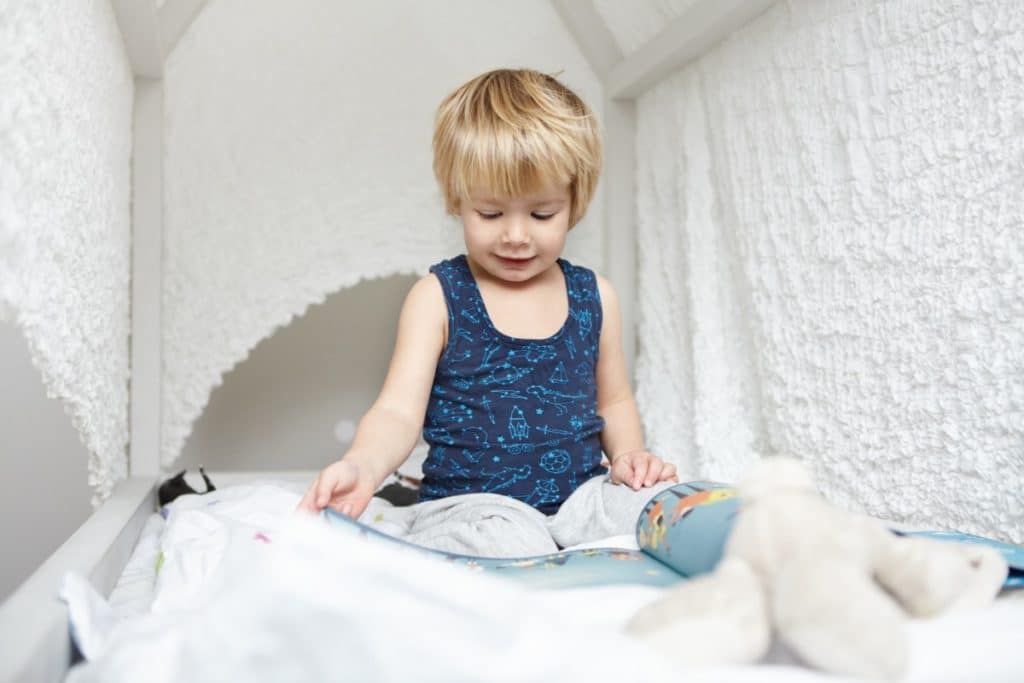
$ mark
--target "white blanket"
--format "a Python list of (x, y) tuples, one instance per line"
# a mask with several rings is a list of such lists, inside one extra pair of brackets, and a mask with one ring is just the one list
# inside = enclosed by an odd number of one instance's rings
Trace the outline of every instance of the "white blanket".
[[(67, 681), (221, 681), (226, 680), (479, 681), (646, 680), (729, 681), (838, 681), (793, 665), (782, 665), (786, 655), (776, 652), (773, 666), (696, 668), (653, 652), (619, 631), (636, 609), (659, 594), (657, 588), (625, 587), (549, 592), (532, 591), (514, 583), (398, 549), (384, 541), (346, 534), (315, 518), (291, 515), (299, 494), (280, 487), (263, 485), (228, 489), (213, 497), (185, 498), (169, 517), (160, 546), (164, 558), (151, 614), (130, 618), (114, 618), (108, 605), (83, 580), (69, 575), (64, 588), (79, 644), (90, 663), (74, 668)], [(912, 624), (911, 681), (1024, 681), (1024, 600), (1003, 600), (984, 612)]]

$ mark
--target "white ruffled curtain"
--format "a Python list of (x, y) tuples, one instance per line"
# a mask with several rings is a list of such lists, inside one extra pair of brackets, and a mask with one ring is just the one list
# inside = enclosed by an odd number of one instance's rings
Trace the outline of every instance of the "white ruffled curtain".
[(734, 480), (759, 456), (762, 435), (759, 378), (755, 368), (750, 309), (744, 295), (749, 291), (728, 230), (715, 195), (712, 156), (708, 142), (708, 129), (701, 101), (692, 97), (698, 77), (691, 69), (646, 95), (638, 107), (638, 226), (639, 246), (638, 401), (645, 419), (651, 450), (675, 461), (687, 475)]
[[(0, 5), (0, 320), (13, 321), (23, 334), (49, 397), (61, 399), (89, 454), (89, 482), (95, 492), (93, 503), (98, 504), (127, 473), (129, 332), (130, 222), (129, 183), (133, 79), (109, 2), (54, 3), (28, 0)], [(22, 457), (54, 457), (52, 453), (25, 453)]]
[(640, 302), (638, 393), (653, 448), (679, 459), (688, 474), (733, 479), (758, 455), (788, 453), (809, 462), (827, 496), (845, 506), (888, 518), (1024, 540), (1024, 180), (1024, 52), (1024, 5), (1014, 2), (853, 3), (806, 0), (781, 3), (703, 58), (646, 94), (638, 103)]

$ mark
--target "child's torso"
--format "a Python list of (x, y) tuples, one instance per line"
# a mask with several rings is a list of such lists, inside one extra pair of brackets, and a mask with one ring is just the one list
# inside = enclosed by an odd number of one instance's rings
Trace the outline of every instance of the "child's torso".
[[(489, 492), (509, 495), (550, 514), (584, 481), (603, 472), (599, 436), (604, 421), (597, 414), (596, 372), (601, 324), (601, 305), (593, 272), (559, 260), (565, 283), (561, 301), (555, 299), (531, 321), (515, 308), (524, 300), (492, 299), (506, 328), (502, 331), (493, 323), (464, 255), (431, 267), (441, 283), (449, 314), (448, 342), (438, 364), (426, 415), (424, 438), (431, 445), (419, 498), (423, 501), (462, 493)], [(540, 339), (512, 337), (503, 331), (552, 330), (556, 332)]]

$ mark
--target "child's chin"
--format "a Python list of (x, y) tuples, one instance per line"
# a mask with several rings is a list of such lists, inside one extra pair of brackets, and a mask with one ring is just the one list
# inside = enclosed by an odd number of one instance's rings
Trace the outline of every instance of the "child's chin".
[(501, 269), (500, 273), (495, 274), (503, 280), (510, 282), (524, 282), (533, 278), (537, 274), (533, 268), (528, 269)]

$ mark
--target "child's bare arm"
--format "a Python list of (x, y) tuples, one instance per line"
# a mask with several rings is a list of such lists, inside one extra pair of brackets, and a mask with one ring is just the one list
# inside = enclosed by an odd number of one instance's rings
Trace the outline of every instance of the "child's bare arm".
[(340, 512), (357, 517), (365, 508), (377, 486), (407, 458), (415, 444), (422, 425), (438, 359), (444, 346), (447, 327), (447, 312), (440, 284), (432, 274), (417, 282), (407, 296), (400, 315), (396, 343), (388, 372), (378, 398), (360, 421), (352, 444), (341, 460), (325, 468), (313, 483), (300, 503), (300, 508), (316, 511), (329, 505)]
[(354, 440), (345, 458), (370, 468), (378, 485), (407, 458), (415, 444), (422, 426), (438, 360), (443, 349), (448, 321), (446, 308), (440, 284), (435, 276), (429, 275), (417, 282), (410, 291), (402, 308), (394, 352), (388, 372), (378, 398), (361, 420)]
[(676, 468), (650, 453), (645, 448), (640, 418), (626, 369), (622, 346), (621, 315), (617, 296), (611, 284), (605, 278), (598, 276), (598, 287), (602, 302), (602, 325), (597, 369), (598, 407), (597, 411), (606, 421), (601, 436), (602, 446), (611, 464), (611, 478), (613, 482), (627, 484), (636, 489), (666, 480), (676, 480)]

